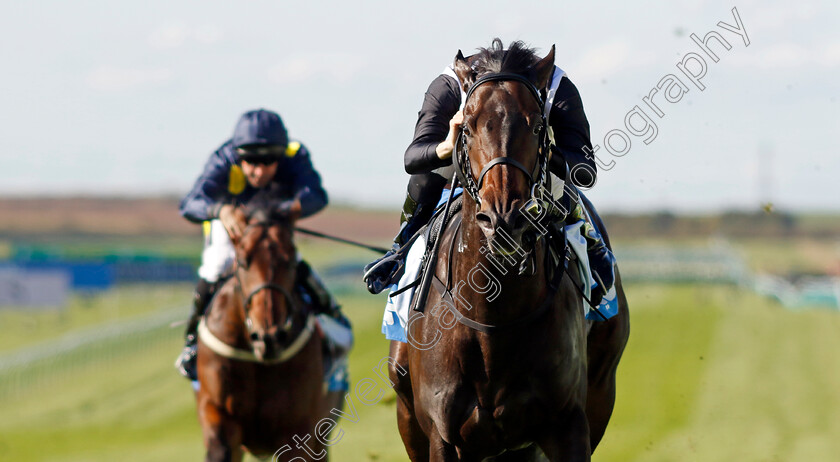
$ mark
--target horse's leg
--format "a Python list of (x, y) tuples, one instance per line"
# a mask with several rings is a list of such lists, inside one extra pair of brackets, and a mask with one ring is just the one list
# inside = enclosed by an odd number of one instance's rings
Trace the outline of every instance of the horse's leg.
[(538, 443), (550, 462), (590, 462), (591, 454), (589, 432), (586, 414), (581, 406), (569, 411), (557, 427), (552, 429), (547, 433), (548, 437)]
[(432, 434), (433, 436), (429, 438), (429, 456), (427, 460), (430, 462), (448, 462), (464, 460), (472, 462), (474, 459), (466, 458), (460, 458), (455, 447), (444, 441), (439, 435), (436, 428), (432, 427)]
[[(342, 391), (331, 391), (326, 394), (320, 410), (320, 418), (334, 418), (334, 414), (330, 411), (342, 411), (345, 400), (346, 392)], [(327, 435), (322, 435), (325, 439), (329, 439), (330, 435), (334, 435), (334, 430)], [(329, 455), (322, 461), (327, 462), (329, 459)], [(316, 451), (317, 454), (320, 451)]]
[(207, 450), (205, 462), (241, 462), (243, 455), (241, 447), (241, 429), (220, 411), (208, 398), (200, 399), (199, 408), (199, 417), (201, 422), (205, 445)]
[(334, 414), (330, 411), (342, 411), (345, 401), (346, 391), (331, 391), (326, 393), (319, 412), (320, 418), (330, 418)]
[(397, 408), (397, 420), (398, 428), (408, 456), (412, 462), (422, 462), (429, 461), (429, 441), (420, 427), (410, 406), (405, 403), (405, 398), (398, 395)]
[(594, 323), (590, 331), (587, 341), (588, 367), (588, 390), (586, 408), (586, 413), (590, 427), (590, 444), (593, 451), (599, 443), (604, 434), (614, 408), (616, 387), (616, 370), (629, 335), (629, 314), (627, 308), (627, 302), (621, 282), (620, 277), (617, 272), (616, 288), (619, 304), (619, 314), (606, 321)]
[(413, 395), (411, 387), (409, 374), (403, 375), (397, 372), (396, 365), (408, 371), (408, 345), (397, 341), (391, 341), (390, 348), (390, 355), (395, 361), (395, 365), (389, 365), (389, 372), (390, 378), (395, 384), (394, 388), (397, 394), (397, 421), (399, 432), (409, 458), (412, 462), (429, 461), (429, 441), (416, 419), (414, 412)]

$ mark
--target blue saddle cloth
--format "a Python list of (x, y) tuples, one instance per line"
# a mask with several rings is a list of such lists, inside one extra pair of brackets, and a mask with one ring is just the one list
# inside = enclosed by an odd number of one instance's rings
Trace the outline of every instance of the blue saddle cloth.
[[(427, 246), (425, 236), (421, 235), (412, 245), (407, 254), (404, 272), (399, 281), (390, 287), (385, 309), (381, 330), (388, 340), (396, 340), (407, 344), (406, 327), (410, 308), (416, 288), (405, 290), (393, 296), (391, 295), (414, 283), (420, 276), (422, 263)], [(585, 239), (581, 234), (582, 220), (565, 226), (566, 234), (570, 246), (575, 253), (580, 278), (584, 283), (586, 288), (585, 293), (586, 297), (591, 297), (591, 290), (598, 285), (592, 276), (586, 249), (587, 244)], [(618, 302), (616, 290), (614, 286), (607, 291), (597, 308), (597, 312), (584, 300), (583, 304), (587, 321), (603, 321), (612, 317), (618, 313)], [(436, 207), (443, 205), (449, 197), (449, 190), (445, 188)], [(461, 194), (462, 188), (456, 188), (455, 192), (456, 196)]]

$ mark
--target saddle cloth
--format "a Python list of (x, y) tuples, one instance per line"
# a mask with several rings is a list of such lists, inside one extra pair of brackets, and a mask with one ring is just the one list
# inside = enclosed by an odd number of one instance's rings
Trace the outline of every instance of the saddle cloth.
[[(407, 254), (404, 272), (399, 281), (390, 287), (384, 313), (381, 331), (387, 339), (408, 343), (406, 327), (413, 298), (416, 291), (416, 287), (400, 291), (414, 282), (419, 278), (427, 245), (426, 235), (421, 234), (411, 246)], [(569, 246), (576, 256), (577, 268), (584, 287), (584, 294), (587, 298), (591, 297), (591, 291), (597, 284), (591, 274), (587, 253), (587, 243), (580, 230), (584, 223), (582, 220), (565, 226), (566, 235)], [(615, 287), (612, 287), (603, 298), (595, 312), (584, 298), (583, 305), (586, 318), (591, 321), (600, 321), (608, 319), (618, 313), (618, 302)], [(449, 191), (444, 189), (439, 205), (447, 200)], [(456, 188), (456, 195), (461, 193)], [(396, 292), (400, 293), (392, 296)]]

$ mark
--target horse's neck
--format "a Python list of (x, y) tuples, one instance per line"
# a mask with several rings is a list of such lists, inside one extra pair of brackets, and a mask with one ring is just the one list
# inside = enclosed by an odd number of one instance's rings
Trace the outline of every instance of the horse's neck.
[(212, 302), (212, 305), (206, 314), (208, 326), (215, 336), (228, 345), (239, 348), (249, 348), (245, 328), (243, 301), (243, 295), (236, 282), (235, 277), (225, 282)]

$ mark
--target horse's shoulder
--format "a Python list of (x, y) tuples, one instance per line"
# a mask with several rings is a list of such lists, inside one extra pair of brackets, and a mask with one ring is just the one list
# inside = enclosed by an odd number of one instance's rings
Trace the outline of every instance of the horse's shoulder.
[(236, 288), (232, 280), (228, 280), (220, 286), (214, 296), (206, 312), (206, 316), (208, 317), (208, 322), (212, 323), (223, 318), (227, 315), (228, 308), (236, 301)]
[[(437, 255), (432, 270), (431, 292), (437, 292), (441, 298), (445, 298), (449, 297), (448, 291), (453, 288), (450, 285), (452, 281), (451, 275), (454, 258), (453, 253), (457, 252), (456, 240), (461, 218), (459, 213), (454, 215), (447, 225), (446, 229), (440, 232), (436, 238), (440, 240)], [(429, 259), (429, 254), (424, 257)], [(427, 249), (427, 253), (432, 252)]]

